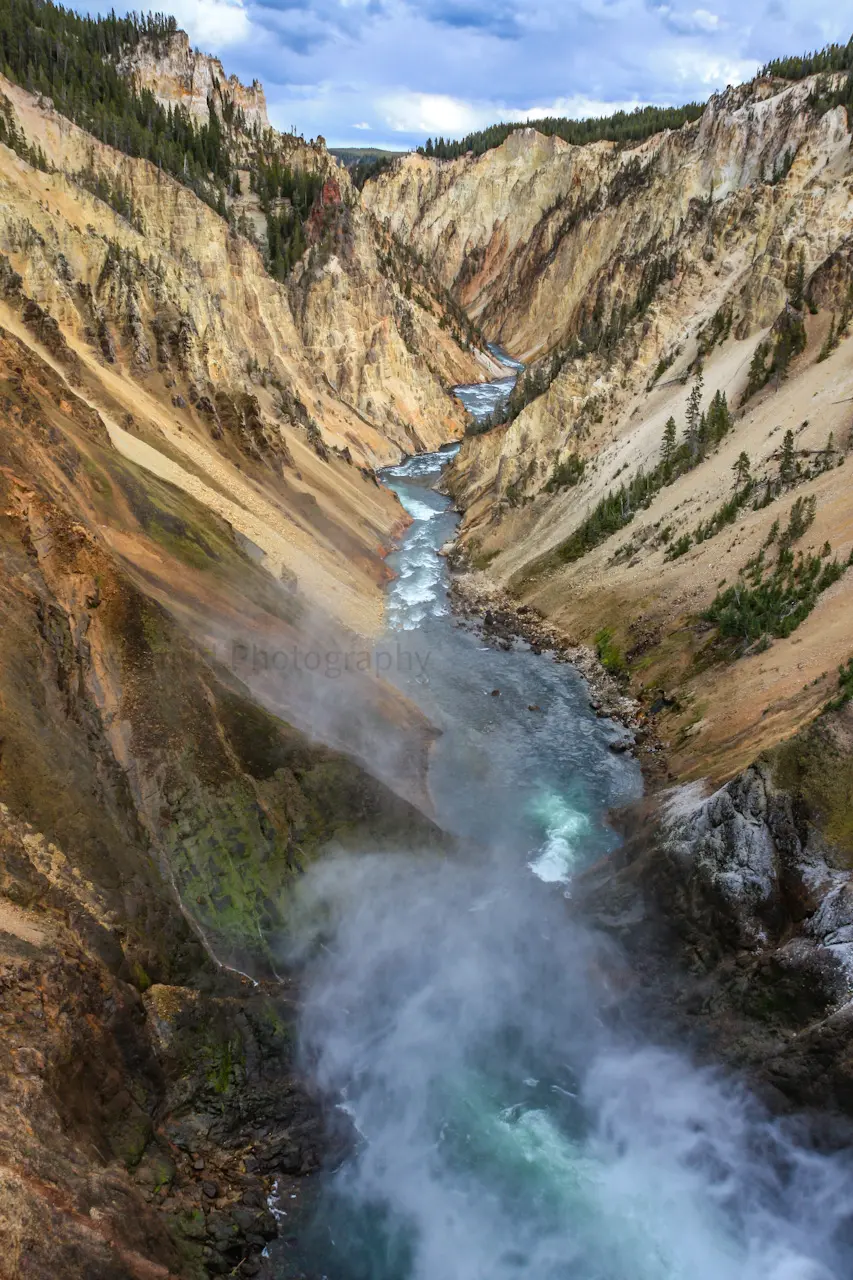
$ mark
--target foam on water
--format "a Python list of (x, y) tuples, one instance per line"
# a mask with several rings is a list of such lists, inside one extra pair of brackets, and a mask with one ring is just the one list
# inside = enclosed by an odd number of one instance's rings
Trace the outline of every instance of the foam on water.
[(386, 468), (384, 474), (387, 478), (396, 479), (404, 479), (435, 475), (439, 474), (453, 457), (457, 454), (459, 449), (459, 445), (452, 445), (438, 452), (413, 456), (397, 466)]
[(489, 349), (493, 356), (502, 364), (513, 371), (511, 376), (484, 383), (460, 385), (454, 388), (454, 393), (476, 421), (483, 421), (491, 416), (497, 407), (506, 403), (516, 383), (517, 375), (525, 366), (519, 361), (515, 360), (495, 344), (489, 344)]
[(404, 505), (408, 513), (416, 521), (430, 521), (441, 515), (442, 511), (440, 507), (430, 505), (428, 502), (409, 496), (405, 502)]
[(497, 406), (507, 400), (516, 382), (515, 376), (492, 383), (461, 385), (454, 388), (454, 393), (463, 403), (468, 411), (477, 419), (481, 419), (491, 414)]
[(554, 793), (547, 793), (536, 798), (530, 807), (532, 814), (545, 828), (545, 840), (528, 865), (539, 879), (547, 883), (568, 883), (579, 859), (583, 854), (583, 840), (590, 832), (590, 818), (583, 808), (570, 802), (568, 798)]
[[(442, 514), (423, 503), (418, 503), (416, 499), (408, 498), (405, 504), (408, 511), (422, 522), (421, 528), (413, 527), (408, 536), (405, 555), (401, 557), (397, 576), (389, 586), (386, 607), (389, 629), (410, 631), (419, 627), (428, 616), (438, 616), (450, 608), (446, 600), (441, 599), (444, 567), (436, 553), (429, 529), (429, 522)], [(428, 514), (424, 517), (416, 516), (416, 510), (422, 507)]]

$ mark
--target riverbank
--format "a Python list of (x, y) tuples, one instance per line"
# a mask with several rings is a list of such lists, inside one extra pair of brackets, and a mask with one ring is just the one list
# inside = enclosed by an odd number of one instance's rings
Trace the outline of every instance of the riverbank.
[[(608, 670), (605, 636), (600, 648), (570, 642), (536, 607), (519, 602), (485, 573), (471, 568), (468, 547), (460, 540), (458, 523), (451, 538), (439, 549), (450, 570), (449, 595), (452, 609), (465, 625), (493, 647), (506, 649), (519, 639), (535, 653), (550, 653), (557, 662), (570, 664), (585, 681), (589, 691), (589, 707), (599, 718), (611, 720), (622, 726), (625, 733), (610, 743), (615, 753), (632, 753), (638, 758), (647, 786), (653, 789), (674, 778), (668, 767), (664, 745), (656, 732), (654, 722), (645, 706), (627, 692), (621, 672), (613, 662)], [(490, 354), (511, 372), (508, 377), (489, 383), (455, 388), (455, 393), (477, 424), (488, 423), (507, 400), (525, 365), (494, 344), (489, 345)], [(443, 466), (434, 484), (437, 491), (453, 498), (445, 484), (447, 468)], [(454, 449), (447, 458), (450, 463), (458, 451)], [(660, 693), (665, 706), (667, 695)]]
[[(625, 729), (625, 736), (615, 742), (612, 749), (633, 753), (640, 764), (647, 786), (653, 790), (673, 779), (668, 767), (665, 746), (657, 734), (653, 718), (639, 700), (627, 693), (622, 682), (608, 671), (596, 650), (589, 646), (571, 643), (533, 607), (518, 603), (480, 572), (461, 569), (451, 573), (450, 596), (452, 607), (463, 625), (473, 630), (486, 642), (497, 648), (507, 648), (518, 640), (528, 644), (534, 653), (551, 653), (556, 661), (570, 665), (581, 675), (589, 689), (589, 707), (597, 716), (615, 721)], [(452, 569), (455, 554), (450, 550), (448, 558)]]
[(848, 1049), (853, 1012), (853, 896), (849, 888), (853, 849), (851, 770), (853, 755), (853, 708), (848, 705), (820, 718), (786, 743), (765, 754), (718, 791), (705, 784), (670, 785), (675, 781), (651, 714), (606, 670), (593, 648), (571, 644), (532, 607), (517, 603), (481, 573), (459, 568), (451, 578), (451, 599), (460, 623), (496, 649), (511, 649), (521, 639), (536, 653), (549, 653), (581, 674), (590, 691), (589, 704), (597, 715), (620, 722), (643, 773), (646, 795), (610, 817), (624, 842), (578, 873), (572, 884), (571, 909), (581, 927), (591, 926), (614, 939), (622, 957), (621, 1017), (653, 1019), (662, 1042), (687, 1048), (710, 1071), (724, 1066), (738, 1075), (774, 1116), (796, 1116), (804, 1144), (839, 1152), (849, 1145), (853, 1110), (853, 1059)]

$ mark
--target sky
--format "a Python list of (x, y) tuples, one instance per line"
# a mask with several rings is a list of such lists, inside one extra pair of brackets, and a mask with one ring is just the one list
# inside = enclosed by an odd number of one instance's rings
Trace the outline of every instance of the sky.
[(272, 123), (311, 138), (321, 133), (330, 145), (375, 146), (403, 151), (438, 135), (455, 138), (495, 122), (547, 115), (590, 116), (647, 103), (670, 105), (707, 98), (713, 92), (750, 78), (768, 58), (815, 48), (853, 36), (853, 0), (541, 0), (171, 0), (158, 0), (158, 6), (174, 14), (198, 47), (221, 58), (227, 73), (264, 82)]

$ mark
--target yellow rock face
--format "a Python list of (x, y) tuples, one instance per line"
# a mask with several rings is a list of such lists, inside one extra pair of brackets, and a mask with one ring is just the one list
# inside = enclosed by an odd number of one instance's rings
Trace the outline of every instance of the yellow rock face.
[(156, 49), (143, 41), (121, 65), (122, 70), (133, 76), (139, 88), (150, 90), (162, 105), (181, 105), (195, 118), (205, 121), (209, 119), (208, 99), (212, 96), (227, 98), (244, 112), (248, 126), (270, 127), (263, 85), (255, 79), (250, 87), (242, 85), (236, 76), (227, 77), (220, 60), (192, 48), (187, 33), (178, 30), (169, 40), (159, 42)]
[[(815, 713), (834, 685), (837, 665), (853, 648), (853, 569), (826, 593), (801, 627), (766, 651), (697, 674), (695, 656), (705, 642), (700, 617), (722, 583), (731, 584), (798, 496), (817, 498), (817, 519), (800, 546), (804, 552), (829, 542), (841, 562), (853, 547), (853, 505), (845, 466), (807, 480), (805, 472), (833, 432), (836, 462), (849, 455), (853, 349), (846, 338), (822, 361), (821, 350), (848, 301), (853, 220), (851, 134), (843, 107), (818, 115), (808, 103), (815, 85), (760, 82), (714, 97), (700, 121), (625, 149), (604, 142), (579, 148), (522, 129), (484, 156), (441, 162), (413, 155), (367, 186), (367, 202), (378, 218), (430, 256), (444, 283), (475, 313), (487, 334), (533, 365), (538, 384), (509, 426), (466, 440), (451, 475), (452, 491), (465, 512), (462, 537), (474, 565), (552, 618), (571, 639), (589, 641), (606, 625), (632, 659), (635, 687), (682, 687), (684, 710), (664, 718), (676, 769), (725, 777)], [(727, 393), (735, 427), (703, 463), (663, 490), (624, 527), (573, 564), (548, 560), (608, 492), (659, 463), (664, 424), (671, 415), (683, 436), (687, 396), (698, 368), (704, 369), (704, 408), (716, 390)], [(777, 475), (781, 439), (788, 428), (794, 430), (802, 481), (764, 509), (744, 508), (735, 524), (676, 559), (665, 559), (667, 541), (692, 533), (732, 497), (733, 464), (743, 450), (762, 484)], [(806, 348), (743, 405), (750, 363), (760, 340), (775, 345), (802, 256), (806, 300), (802, 319)], [(587, 465), (575, 487), (549, 485), (556, 465), (574, 454)]]
[[(373, 634), (381, 618), (382, 555), (404, 516), (395, 498), (376, 486), (368, 470), (460, 436), (464, 417), (448, 386), (488, 376), (482, 364), (445, 330), (443, 303), (421, 286), (410, 299), (392, 264), (378, 264), (386, 238), (323, 148), (297, 147), (293, 163), (323, 167), (332, 180), (323, 195), (335, 223), (332, 243), (316, 246), (285, 286), (269, 278), (258, 249), (187, 189), (148, 164), (110, 149), (8, 82), (1, 84), (29, 143), (41, 147), (51, 169), (46, 173), (0, 146), (0, 254), (21, 285), (1, 306), (0, 323), (50, 362), (102, 416), (119, 451), (224, 516), (260, 550), (274, 577), (294, 578), (317, 606), (364, 634)], [(126, 217), (89, 191), (96, 179), (124, 195)], [(22, 298), (45, 318), (24, 322)]]

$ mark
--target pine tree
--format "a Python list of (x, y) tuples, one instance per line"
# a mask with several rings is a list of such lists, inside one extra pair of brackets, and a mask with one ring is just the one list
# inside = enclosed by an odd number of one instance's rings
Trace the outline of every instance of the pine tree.
[(829, 331), (820, 351), (818, 358), (818, 363), (828, 358), (838, 344), (838, 336), (836, 326), (836, 317), (834, 312), (831, 318), (831, 323)]
[(751, 478), (751, 466), (749, 457), (745, 451), (741, 451), (732, 468), (735, 475), (735, 488), (737, 489), (748, 484)]
[(782, 483), (786, 485), (793, 481), (795, 474), (795, 455), (793, 431), (788, 428), (783, 439), (780, 457), (779, 475)]
[(690, 452), (691, 462), (695, 463), (699, 459), (702, 446), (702, 437), (701, 439), (703, 417), (701, 409), (701, 404), (703, 388), (703, 378), (701, 372), (697, 376), (689, 396), (686, 411), (687, 430), (686, 435)]
[(766, 385), (769, 375), (766, 365), (766, 361), (769, 350), (769, 345), (766, 340), (759, 343), (751, 360), (746, 387), (741, 401), (742, 405), (754, 394)]
[(733, 424), (725, 393), (717, 390), (711, 402), (708, 412), (708, 437), (712, 443), (718, 443), (728, 432)]
[(160, 15), (116, 17), (115, 13), (92, 19), (43, 0), (2, 0), (0, 7), (0, 63), (8, 77), (51, 97), (57, 110), (110, 145), (150, 161), (190, 186), (201, 198), (216, 206), (219, 186), (230, 179), (231, 162), (218, 119), (213, 115), (208, 123), (197, 125), (183, 108), (164, 108), (149, 90), (140, 90), (118, 70), (117, 59), (137, 47), (144, 38), (157, 44), (177, 31), (176, 19)]
[(674, 417), (670, 416), (665, 425), (661, 449), (661, 462), (666, 474), (671, 472), (676, 448), (677, 428)]
[(804, 306), (805, 272), (805, 257), (804, 250), (801, 246), (799, 253), (796, 266), (794, 270), (790, 296), (790, 303), (797, 311), (802, 311)]

